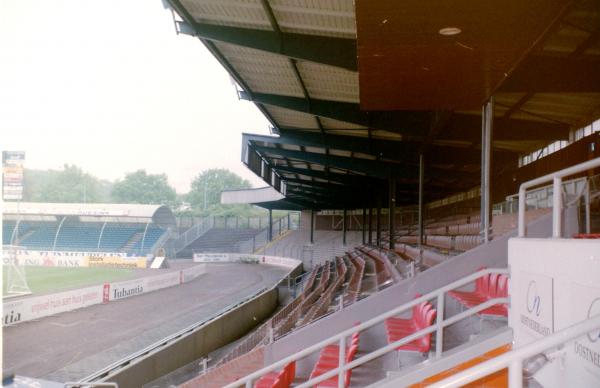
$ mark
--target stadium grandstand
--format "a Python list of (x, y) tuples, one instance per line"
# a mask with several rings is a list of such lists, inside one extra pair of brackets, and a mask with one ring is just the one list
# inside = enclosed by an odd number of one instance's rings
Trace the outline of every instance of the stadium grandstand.
[[(251, 253), (198, 255), (198, 262), (231, 261), (247, 264), (282, 263), (293, 268), (277, 285), (278, 307), (256, 319), (264, 293), (247, 301), (211, 322), (177, 333), (78, 382), (80, 386), (111, 383), (126, 387), (461, 387), (600, 387), (600, 97), (600, 4), (594, 0), (558, 0), (486, 2), (371, 1), (363, 0), (164, 0), (164, 4), (172, 10), (177, 33), (197, 37), (235, 80), (239, 98), (254, 103), (270, 122), (272, 135), (243, 134), (241, 161), (267, 184), (267, 188), (222, 193), (222, 203), (251, 203), (272, 210), (300, 210), (300, 229), (275, 235), (271, 216), (265, 246), (252, 248)], [(215, 226), (207, 219), (190, 230), (186, 245)], [(241, 335), (231, 336), (228, 332), (244, 315), (254, 318)]]
[(2, 239), (3, 245), (17, 246), (21, 249), (41, 251), (119, 252), (143, 256), (153, 252), (166, 242), (175, 226), (175, 218), (168, 207), (156, 205), (118, 204), (86, 204), (30, 203), (6, 202), (3, 207), (3, 220)]

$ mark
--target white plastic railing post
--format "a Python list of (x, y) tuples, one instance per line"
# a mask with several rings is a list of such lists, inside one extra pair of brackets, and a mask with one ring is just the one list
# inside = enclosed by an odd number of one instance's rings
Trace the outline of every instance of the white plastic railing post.
[(523, 362), (521, 358), (517, 358), (511, 362), (508, 369), (509, 379), (509, 388), (522, 388), (523, 384), (522, 366)]
[(591, 208), (590, 206), (591, 192), (590, 190), (591, 180), (588, 178), (585, 183), (586, 187), (585, 188), (585, 194), (584, 198), (585, 200), (585, 217), (586, 233), (589, 234), (591, 233)]
[(435, 348), (436, 354), (436, 358), (440, 358), (442, 356), (443, 348), (443, 325), (442, 325), (444, 318), (444, 292), (439, 292), (437, 299), (437, 303), (436, 336), (436, 343)]
[(562, 179), (559, 177), (554, 177), (553, 180), (553, 235), (552, 233), (553, 238), (560, 238), (562, 234), (561, 232), (562, 214)]
[(526, 205), (526, 189), (521, 187), (519, 190), (518, 203), (518, 237), (525, 237), (526, 231), (525, 219)]
[(338, 388), (343, 388), (345, 387), (345, 383), (343, 377), (345, 373), (344, 372), (345, 357), (346, 345), (346, 341), (345, 337), (341, 337), (339, 341), (339, 362), (338, 383)]

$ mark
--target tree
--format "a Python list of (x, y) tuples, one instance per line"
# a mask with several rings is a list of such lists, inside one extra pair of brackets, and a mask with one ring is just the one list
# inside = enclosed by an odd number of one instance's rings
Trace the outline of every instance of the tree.
[(156, 204), (165, 204), (171, 206), (176, 206), (178, 201), (176, 192), (168, 183), (166, 174), (147, 174), (145, 170), (139, 170), (132, 173), (128, 173), (123, 180), (119, 180), (114, 183), (111, 194), (112, 201), (118, 203)]
[(56, 202), (60, 203), (101, 202), (108, 198), (103, 197), (102, 189), (110, 183), (105, 181), (101, 181), (89, 174), (84, 172), (78, 166), (65, 164), (62, 170), (25, 170), (24, 179), (24, 200), (34, 202)]
[(192, 182), (190, 191), (187, 196), (187, 200), (195, 213), (206, 215), (210, 214), (215, 215), (233, 215), (232, 212), (237, 214), (249, 207), (248, 205), (220, 205), (221, 192), (225, 190), (231, 190), (247, 188), (251, 188), (251, 183), (232, 172), (226, 169), (210, 169), (200, 173)]

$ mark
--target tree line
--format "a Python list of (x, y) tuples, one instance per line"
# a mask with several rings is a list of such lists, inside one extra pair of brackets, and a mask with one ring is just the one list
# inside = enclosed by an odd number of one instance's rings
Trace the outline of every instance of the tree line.
[(123, 179), (112, 181), (102, 180), (84, 171), (78, 166), (66, 164), (59, 170), (40, 170), (24, 169), (24, 201), (33, 202), (81, 203), (163, 204), (170, 206), (176, 213), (203, 216), (209, 215), (220, 216), (253, 216), (263, 214), (264, 210), (246, 204), (226, 205), (220, 204), (220, 193), (224, 190), (251, 188), (249, 181), (226, 169), (211, 169), (203, 171), (194, 178), (189, 193), (177, 194), (174, 188), (170, 185), (166, 174), (150, 174), (143, 170), (127, 173)]

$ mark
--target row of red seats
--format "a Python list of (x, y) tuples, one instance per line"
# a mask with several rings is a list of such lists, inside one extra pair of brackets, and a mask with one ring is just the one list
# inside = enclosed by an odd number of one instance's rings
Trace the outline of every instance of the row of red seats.
[(286, 365), (281, 371), (277, 372), (272, 372), (268, 373), (263, 376), (255, 383), (254, 388), (286, 388), (290, 387), (293, 382), (295, 378), (295, 361), (293, 361)]
[[(473, 292), (463, 291), (450, 291), (448, 294), (457, 300), (463, 305), (470, 308), (485, 302), (491, 299), (508, 297), (508, 276), (501, 274), (488, 274), (477, 279), (475, 283), (475, 289)], [(508, 317), (508, 310), (506, 305), (496, 305), (484, 310), (478, 314), (485, 315)]]
[(573, 235), (573, 238), (576, 239), (600, 239), (600, 233), (590, 233), (592, 234), (580, 233), (582, 234), (577, 234)]
[[(335, 345), (331, 344), (322, 349), (317, 362), (310, 375), (310, 380), (334, 369), (339, 366), (339, 345)], [(345, 352), (346, 356), (345, 358), (346, 364), (353, 360), (358, 350), (360, 334), (357, 332), (352, 335), (350, 345), (346, 347)], [(317, 387), (338, 387), (338, 376), (335, 376), (322, 382), (318, 383)], [(348, 387), (350, 383), (350, 379), (353, 371), (350, 369), (345, 372), (344, 379), (344, 387)]]
[[(411, 318), (407, 319), (397, 318), (389, 318), (385, 320), (385, 324), (388, 343), (392, 343), (411, 335), (432, 325), (436, 316), (436, 311), (430, 302), (423, 302), (413, 307)], [(410, 351), (424, 353), (430, 352), (431, 344), (431, 340), (432, 334), (430, 333), (401, 346), (395, 349), (401, 351)]]

